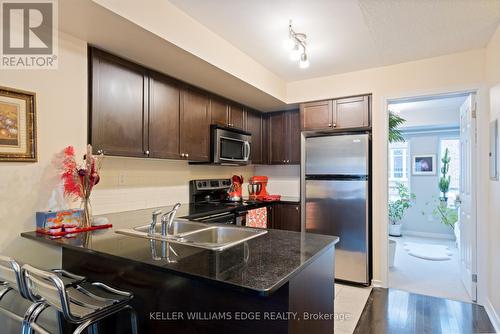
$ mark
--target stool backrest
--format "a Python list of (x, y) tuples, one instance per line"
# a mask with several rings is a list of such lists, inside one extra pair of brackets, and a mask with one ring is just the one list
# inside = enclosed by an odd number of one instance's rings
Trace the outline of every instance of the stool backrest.
[(24, 297), (26, 297), (24, 281), (21, 274), (21, 269), (19, 264), (15, 260), (11, 258), (6, 256), (0, 255), (0, 282), (6, 284), (7, 286), (16, 290)]
[(22, 266), (22, 269), (26, 284), (27, 297), (33, 301), (38, 301), (42, 300), (65, 314), (69, 314), (69, 307), (68, 298), (63, 281), (54, 273), (38, 269), (27, 264)]

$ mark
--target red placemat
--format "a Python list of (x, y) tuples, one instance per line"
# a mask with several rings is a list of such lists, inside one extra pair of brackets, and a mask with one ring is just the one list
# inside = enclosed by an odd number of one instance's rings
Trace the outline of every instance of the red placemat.
[(73, 234), (78, 233), (104, 229), (111, 228), (113, 224), (105, 224), (103, 225), (93, 226), (85, 228), (76, 228), (75, 230), (69, 231), (64, 231), (53, 233), (48, 232), (50, 231), (41, 230), (37, 230), (37, 233), (46, 234), (46, 235), (55, 236), (63, 236), (69, 234)]

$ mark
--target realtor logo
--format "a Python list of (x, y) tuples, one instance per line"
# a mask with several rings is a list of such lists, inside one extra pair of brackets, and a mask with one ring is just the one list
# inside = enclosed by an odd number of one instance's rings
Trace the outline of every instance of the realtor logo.
[(2, 21), (1, 28), (1, 57), (0, 68), (5, 69), (53, 69), (57, 68), (57, 5), (56, 0), (43, 0), (39, 1), (35, 0), (28, 1), (0, 0), (1, 8), (1, 17)]

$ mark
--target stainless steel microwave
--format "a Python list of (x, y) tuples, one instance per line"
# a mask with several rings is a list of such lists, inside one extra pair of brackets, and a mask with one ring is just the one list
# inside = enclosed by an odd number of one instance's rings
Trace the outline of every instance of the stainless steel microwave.
[(211, 148), (212, 162), (216, 164), (222, 164), (245, 165), (250, 163), (251, 145), (251, 134), (247, 132), (238, 129), (228, 128), (216, 125), (211, 125)]

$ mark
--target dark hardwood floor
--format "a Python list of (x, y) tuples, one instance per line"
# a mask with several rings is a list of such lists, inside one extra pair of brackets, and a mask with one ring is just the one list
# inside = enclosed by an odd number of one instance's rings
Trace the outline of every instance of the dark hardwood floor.
[(374, 288), (370, 295), (354, 332), (356, 334), (365, 334), (370, 333), (383, 334), (430, 333), (434, 334), (443, 333), (455, 334), (478, 333), (496, 333), (483, 306), (428, 296), (410, 293), (404, 291), (392, 289)]

